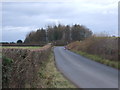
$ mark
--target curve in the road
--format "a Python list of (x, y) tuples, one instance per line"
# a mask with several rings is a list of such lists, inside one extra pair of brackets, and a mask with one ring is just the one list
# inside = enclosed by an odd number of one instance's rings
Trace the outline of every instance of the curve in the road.
[(118, 88), (118, 70), (107, 66), (96, 62), (84, 57), (74, 53), (68, 50), (64, 50), (64, 48), (62, 47), (55, 47), (54, 50), (55, 57), (56, 63), (57, 66), (60, 71), (70, 80), (75, 84), (80, 87), (83, 88)]

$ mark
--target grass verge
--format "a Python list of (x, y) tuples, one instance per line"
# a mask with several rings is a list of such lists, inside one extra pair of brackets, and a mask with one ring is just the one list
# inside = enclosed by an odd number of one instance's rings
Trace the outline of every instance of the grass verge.
[(35, 46), (24, 46), (26, 47), (22, 46), (18, 47), (14, 46), (6, 46), (4, 47), (4, 45), (2, 48), (15, 48), (19, 49), (17, 48), (26, 49), (38, 49), (42, 47), (37, 46), (33, 47)]
[(47, 62), (43, 62), (42, 66), (43, 64), (42, 68), (40, 68), (39, 72), (40, 82), (39, 82), (42, 88), (76, 88), (74, 85), (65, 78), (64, 77), (61, 73), (57, 71), (55, 64), (54, 57), (53, 53), (51, 53), (51, 54), (48, 61)]
[(73, 50), (70, 50), (78, 54), (86, 57), (91, 59), (92, 60), (93, 60), (100, 63), (104, 64), (108, 66), (110, 66), (117, 69), (120, 69), (120, 62), (118, 61), (113, 61), (106, 59), (103, 58), (97, 55), (89, 54), (85, 52)]

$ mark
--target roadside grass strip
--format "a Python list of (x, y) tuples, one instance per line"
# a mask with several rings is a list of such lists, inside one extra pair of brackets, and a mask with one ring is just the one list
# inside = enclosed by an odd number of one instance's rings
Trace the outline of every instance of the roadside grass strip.
[(73, 50), (70, 50), (78, 54), (86, 57), (91, 59), (92, 60), (93, 60), (100, 63), (104, 64), (108, 66), (110, 66), (117, 69), (120, 69), (120, 62), (118, 61), (113, 61), (106, 59), (103, 58), (97, 55), (89, 54), (85, 52)]
[(4, 46), (1, 48), (13, 48), (20, 49), (18, 48), (23, 49), (38, 49), (42, 47), (37, 46), (39, 47), (34, 46), (36, 47), (32, 46), (34, 47), (30, 46), (25, 46), (25, 47), (23, 46), (21, 47), (22, 46), (18, 47), (14, 46), (16, 47), (10, 46)]
[(50, 58), (47, 62), (43, 62), (43, 64), (41, 65), (43, 65), (41, 69), (40, 67), (39, 74), (40, 80), (40, 84), (42, 84), (42, 88), (77, 88), (72, 84), (70, 83), (72, 82), (70, 82), (65, 78), (64, 77), (57, 69), (55, 65), (54, 57), (53, 53), (51, 53)]

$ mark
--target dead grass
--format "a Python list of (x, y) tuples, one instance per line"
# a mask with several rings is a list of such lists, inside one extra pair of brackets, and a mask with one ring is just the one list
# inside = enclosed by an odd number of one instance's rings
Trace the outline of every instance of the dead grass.
[(81, 55), (86, 57), (97, 62), (104, 64), (108, 66), (110, 66), (117, 69), (120, 69), (120, 62), (112, 61), (107, 59), (103, 59), (103, 58), (97, 55), (89, 54), (84, 52), (73, 50), (72, 51), (74, 52)]
[[(93, 37), (86, 39), (86, 40), (81, 42), (79, 41), (74, 42), (66, 46), (70, 49), (74, 49), (74, 50), (86, 52), (90, 54), (98, 55), (104, 58), (104, 59), (115, 60), (113, 61), (118, 61), (118, 38), (114, 38), (104, 37)], [(120, 50), (119, 51), (120, 53)]]
[[(53, 53), (51, 55), (51, 45), (47, 45), (43, 47), (42, 48), (29, 50), (28, 49), (16, 48), (3, 48), (3, 50), (2, 54), (8, 58), (10, 58), (10, 59), (3, 60), (6, 61), (8, 64), (11, 58), (12, 60), (12, 63), (10, 64), (12, 67), (11, 71), (7, 70), (9, 71), (3, 70), (5, 71), (3, 75), (6, 78), (3, 79), (7, 78), (10, 79), (10, 80), (3, 82), (3, 89), (4, 87), (13, 88), (71, 88), (76, 87), (73, 85), (61, 75), (61, 73), (57, 71), (54, 60)], [(6, 74), (9, 75), (6, 77)], [(8, 68), (8, 66), (4, 68)], [(11, 73), (9, 74), (7, 74), (7, 73)], [(7, 86), (6, 84), (7, 81)], [(3, 66), (5, 66), (4, 64)], [(10, 78), (9, 77), (10, 75)]]
[(120, 39), (115, 37), (114, 38), (112, 37), (96, 37), (94, 36), (92, 37), (80, 42), (81, 41), (78, 41), (71, 43), (68, 45), (67, 44), (67, 48), (77, 52), (84, 52), (79, 54), (87, 53), (85, 55), (85, 56), (89, 56), (90, 59), (91, 55), (94, 55), (94, 56), (92, 56), (92, 59), (96, 56), (99, 56), (95, 59), (98, 59), (98, 57), (102, 58), (99, 60), (95, 60), (101, 62), (101, 63), (114, 67), (118, 68), (116, 67), (120, 66), (118, 64), (119, 60), (118, 62), (118, 57), (120, 57), (120, 49), (118, 48), (119, 44), (118, 46), (119, 43), (118, 43)]
[(60, 72), (56, 69), (54, 58), (53, 53), (51, 53), (50, 58), (47, 62), (44, 62), (42, 68), (40, 68), (39, 73), (40, 80), (39, 84), (41, 85), (42, 83), (42, 88), (77, 88), (72, 84), (68, 81), (68, 80), (64, 78)]
[(38, 49), (42, 47), (37, 46), (39, 47), (34, 46), (36, 47), (28, 46), (23, 47), (25, 46), (18, 46), (20, 47), (14, 46), (4, 46), (0, 48), (10, 48), (23, 49)]
[[(11, 71), (10, 70), (11, 76), (10, 81), (7, 87), (12, 88), (26, 88), (24, 87), (31, 88), (35, 88), (37, 87), (36, 83), (38, 82), (38, 76), (37, 76), (39, 68), (41, 67), (42, 63), (42, 62), (46, 62), (48, 59), (48, 57), (51, 51), (51, 45), (47, 45), (43, 47), (42, 48), (29, 50), (30, 49), (14, 48), (2, 48), (2, 55), (13, 60), (12, 64), (12, 68), (13, 67)], [(3, 86), (3, 88), (5, 87), (7, 86)], [(7, 71), (6, 73), (8, 73)]]

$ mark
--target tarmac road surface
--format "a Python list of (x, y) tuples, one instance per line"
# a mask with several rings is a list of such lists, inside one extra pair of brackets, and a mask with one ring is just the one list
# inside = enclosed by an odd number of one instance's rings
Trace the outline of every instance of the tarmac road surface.
[(84, 88), (118, 88), (118, 70), (102, 64), (96, 62), (84, 57), (74, 53), (68, 50), (64, 50), (64, 47), (55, 47), (54, 50), (55, 59), (57, 68), (63, 73), (65, 77), (66, 77), (76, 85), (79, 87)]

